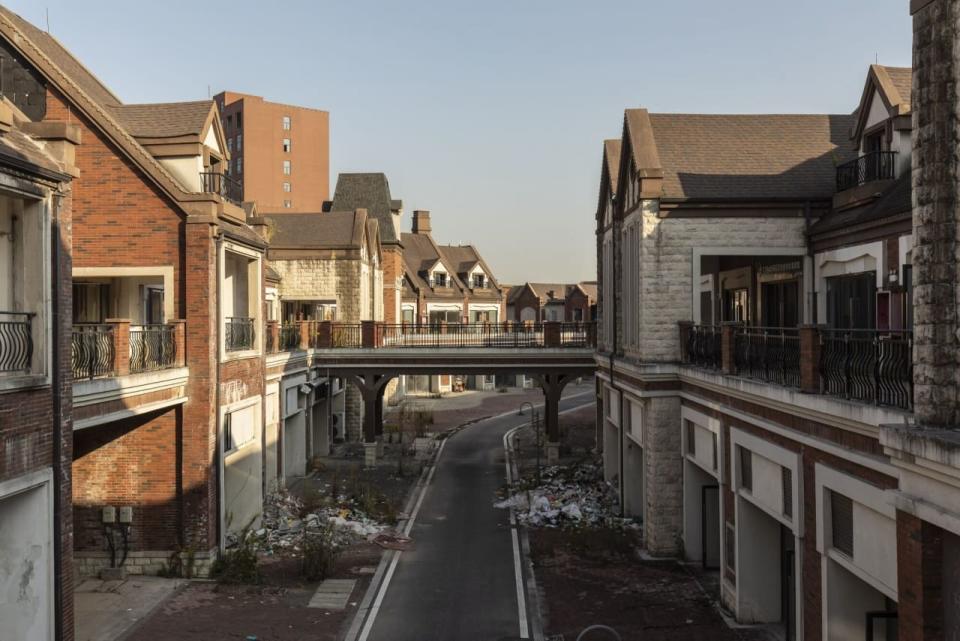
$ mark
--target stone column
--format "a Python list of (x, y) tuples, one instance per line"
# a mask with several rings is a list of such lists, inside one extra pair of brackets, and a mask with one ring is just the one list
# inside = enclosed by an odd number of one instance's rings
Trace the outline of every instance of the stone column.
[(914, 65), (912, 107), (913, 131), (913, 229), (914, 247), (912, 253), (914, 288), (914, 396), (916, 422), (925, 427), (960, 429), (960, 347), (957, 288), (958, 238), (960, 231), (960, 162), (958, 158), (960, 131), (960, 102), (956, 89), (960, 74), (958, 47), (960, 39), (960, 0), (914, 0), (912, 4), (914, 39)]
[(280, 351), (280, 323), (276, 320), (268, 320), (266, 324), (267, 353), (274, 353)]

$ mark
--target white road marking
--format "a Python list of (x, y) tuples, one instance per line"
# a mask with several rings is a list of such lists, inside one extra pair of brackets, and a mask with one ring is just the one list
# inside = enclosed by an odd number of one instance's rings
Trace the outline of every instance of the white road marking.
[[(510, 508), (510, 519), (512, 534), (515, 575), (517, 590), (521, 638), (529, 638), (525, 600), (525, 592), (523, 587), (519, 545), (514, 510)], [(385, 576), (377, 591), (377, 595), (367, 617), (357, 641), (367, 641), (397, 565), (402, 551), (394, 550)], [(413, 510), (403, 529), (403, 536), (409, 536), (421, 506), (439, 463), (443, 449), (448, 439), (444, 439), (441, 444)], [(561, 397), (561, 401), (588, 395), (595, 395), (593, 390)], [(479, 423), (512, 415), (513, 410), (482, 419)], [(512, 484), (512, 474), (508, 455), (506, 459), (506, 473), (508, 482)], [(557, 413), (562, 414), (591, 405), (591, 402)], [(508, 430), (509, 435), (529, 423), (529, 421)], [(506, 450), (507, 443), (505, 434), (504, 445)], [(543, 407), (542, 403), (533, 407)]]

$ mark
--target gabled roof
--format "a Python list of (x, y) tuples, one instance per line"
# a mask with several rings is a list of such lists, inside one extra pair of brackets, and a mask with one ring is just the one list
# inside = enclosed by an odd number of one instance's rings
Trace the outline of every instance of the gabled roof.
[(5, 7), (0, 6), (0, 35), (5, 39), (62, 94), (70, 101), (75, 109), (89, 118), (116, 146), (121, 154), (133, 161), (155, 185), (165, 192), (180, 206), (187, 201), (210, 200), (213, 195), (188, 192), (136, 138), (116, 112), (122, 109), (122, 102), (60, 43), (49, 34), (39, 29)]
[(427, 282), (422, 275), (432, 270), (438, 262), (441, 263), (455, 285), (463, 292), (467, 289), (458, 274), (455, 264), (447, 260), (440, 248), (429, 234), (403, 233), (400, 238), (403, 245), (403, 258), (408, 276), (415, 287), (420, 288), (430, 288)]
[(168, 138), (186, 136), (200, 136), (205, 132), (211, 117), (215, 112), (216, 106), (212, 100), (171, 103), (134, 104), (118, 105), (110, 108), (111, 112), (122, 125), (133, 135), (138, 138)]
[(363, 246), (367, 229), (368, 215), (363, 209), (345, 212), (261, 214), (267, 220), (272, 232), (269, 242), (272, 249), (357, 249)]
[(338, 178), (331, 207), (332, 211), (344, 211), (365, 208), (369, 215), (378, 221), (381, 243), (396, 243), (400, 241), (395, 231), (392, 212), (395, 201), (391, 198), (389, 184), (384, 173), (340, 173)]
[[(625, 111), (624, 141), (630, 148), (630, 155), (641, 177), (652, 178), (662, 177), (662, 198), (680, 200), (831, 199), (835, 188), (835, 165), (853, 155), (845, 141), (852, 120), (850, 115), (765, 115), (652, 114), (642, 109)], [(629, 169), (629, 163), (621, 160), (621, 172)]]
[[(453, 265), (458, 275), (463, 277), (467, 277), (473, 269), (479, 265), (488, 279), (496, 286), (500, 287), (498, 282), (488, 265), (473, 245), (440, 245), (439, 248), (447, 263)], [(469, 282), (464, 284), (469, 286)]]
[(877, 64), (872, 64), (869, 68), (860, 102), (854, 114), (855, 118), (850, 134), (850, 139), (859, 140), (862, 134), (869, 115), (874, 90), (879, 95), (888, 113), (888, 117), (892, 118), (909, 115), (911, 111), (912, 89), (912, 69), (908, 67), (890, 67)]
[(604, 150), (601, 171), (601, 178), (597, 212), (598, 221), (603, 214), (609, 195), (608, 191), (615, 195), (617, 192), (617, 188), (619, 173), (621, 150), (621, 139), (606, 139), (603, 144)]
[(809, 235), (814, 236), (818, 234), (850, 228), (851, 227), (900, 215), (907, 217), (912, 216), (912, 195), (911, 176), (910, 172), (905, 172), (889, 186), (882, 196), (866, 205), (840, 211), (832, 211), (818, 220), (809, 230)]
[(597, 292), (597, 283), (593, 281), (585, 281), (578, 283), (569, 284), (557, 283), (536, 283), (528, 282), (521, 286), (512, 287), (508, 295), (508, 302), (512, 303), (525, 291), (529, 291), (540, 300), (541, 304), (559, 303), (564, 302), (574, 289), (578, 289), (595, 301)]

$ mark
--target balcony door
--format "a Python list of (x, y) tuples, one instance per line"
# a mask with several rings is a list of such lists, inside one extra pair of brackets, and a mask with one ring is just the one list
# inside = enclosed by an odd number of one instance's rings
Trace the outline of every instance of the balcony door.
[(830, 327), (838, 329), (876, 329), (876, 275), (872, 272), (826, 278), (827, 294), (827, 322)]
[(749, 322), (749, 292), (748, 288), (723, 290), (723, 321)]
[(797, 280), (791, 280), (781, 282), (763, 283), (761, 291), (762, 301), (762, 314), (761, 325), (767, 327), (797, 327), (799, 323), (799, 284)]
[(72, 287), (73, 293), (73, 324), (94, 323), (103, 323), (110, 315), (110, 285), (103, 283), (74, 283)]

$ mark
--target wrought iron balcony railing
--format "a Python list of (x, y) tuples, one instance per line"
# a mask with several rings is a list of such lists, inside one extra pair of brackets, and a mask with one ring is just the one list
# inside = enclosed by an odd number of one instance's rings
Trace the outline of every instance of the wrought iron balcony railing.
[(686, 357), (684, 362), (711, 369), (720, 369), (722, 364), (721, 327), (713, 325), (693, 325), (686, 341)]
[(866, 330), (830, 330), (820, 330), (820, 349), (819, 368), (822, 393), (843, 398), (905, 409), (913, 409), (912, 331)]
[(34, 348), (32, 334), (32, 322), (34, 315), (30, 313), (10, 312), (0, 311), (0, 374), (13, 373), (27, 373), (31, 370)]
[(131, 327), (129, 339), (130, 351), (130, 373), (136, 373), (166, 369), (173, 367), (176, 361), (176, 340), (173, 326), (164, 324), (151, 324)]
[(115, 375), (115, 351), (114, 326), (109, 324), (80, 324), (73, 326), (71, 345), (71, 361), (74, 380), (83, 380)]
[(844, 191), (873, 181), (894, 179), (896, 175), (896, 152), (890, 151), (879, 151), (865, 154), (857, 158), (837, 166), (836, 171), (836, 188), (838, 192)]
[(200, 172), (202, 192), (216, 194), (225, 199), (238, 205), (242, 202), (242, 186), (240, 182), (223, 173), (215, 172)]
[(738, 374), (743, 376), (790, 387), (800, 387), (800, 355), (799, 330), (795, 328), (753, 327), (740, 327), (735, 330), (734, 339), (734, 361)]
[(295, 349), (299, 346), (301, 336), (299, 323), (282, 324), (279, 330), (279, 351), (287, 351)]
[(227, 317), (225, 325), (225, 347), (226, 351), (237, 351), (253, 349), (255, 342), (255, 334), (254, 319), (247, 317)]

